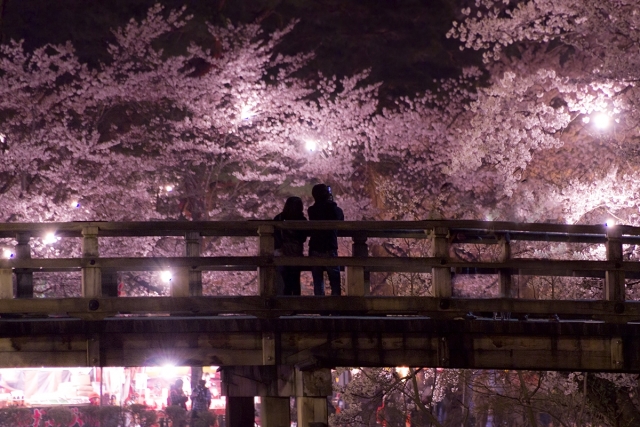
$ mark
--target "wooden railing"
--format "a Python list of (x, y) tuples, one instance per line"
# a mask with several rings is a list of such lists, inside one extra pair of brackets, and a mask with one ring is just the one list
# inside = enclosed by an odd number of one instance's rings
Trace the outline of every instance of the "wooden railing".
[[(336, 312), (341, 314), (398, 315), (420, 314), (434, 317), (453, 318), (471, 312), (521, 313), (624, 322), (640, 319), (640, 304), (625, 299), (625, 279), (640, 279), (640, 261), (623, 259), (623, 245), (640, 244), (640, 228), (625, 226), (544, 224), (439, 220), (435, 221), (346, 221), (281, 222), (265, 221), (182, 222), (174, 221), (139, 222), (9, 223), (0, 225), (0, 238), (15, 238), (14, 258), (0, 260), (0, 314), (68, 315), (89, 318), (128, 313), (156, 314), (161, 313), (204, 314), (241, 313), (272, 317), (286, 314)], [(530, 300), (514, 298), (511, 278), (515, 275), (597, 277), (604, 278), (603, 299), (586, 301)], [(344, 266), (346, 296), (321, 298), (301, 297), (277, 297), (276, 292), (276, 267), (284, 265), (308, 267), (323, 265)], [(340, 238), (351, 238), (351, 255), (334, 258), (292, 257), (275, 257), (273, 232), (276, 228), (302, 230), (337, 230)], [(184, 257), (100, 257), (98, 241), (103, 237), (142, 237), (147, 236), (174, 236), (184, 238)], [(368, 272), (405, 272), (428, 273), (432, 275), (432, 297), (381, 297), (369, 294)], [(605, 245), (607, 259), (589, 260), (516, 258), (512, 255), (511, 246), (515, 241)], [(114, 279), (116, 271), (150, 271), (172, 269), (174, 274), (169, 297), (117, 298), (117, 284)], [(229, 270), (258, 271), (258, 291), (256, 296), (202, 296), (202, 271)], [(33, 271), (82, 271), (82, 298), (33, 298)], [(477, 273), (498, 275), (499, 297), (490, 299), (454, 298), (452, 273)], [(378, 257), (369, 255), (368, 242), (373, 238), (431, 239), (431, 254), (419, 257)], [(258, 241), (256, 256), (200, 256), (201, 239), (212, 236), (256, 237)], [(60, 238), (73, 237), (82, 239), (82, 256), (73, 258), (33, 258), (30, 246), (31, 240), (52, 232)], [(466, 244), (497, 245), (499, 256), (494, 260), (461, 260), (452, 255), (452, 247)]]

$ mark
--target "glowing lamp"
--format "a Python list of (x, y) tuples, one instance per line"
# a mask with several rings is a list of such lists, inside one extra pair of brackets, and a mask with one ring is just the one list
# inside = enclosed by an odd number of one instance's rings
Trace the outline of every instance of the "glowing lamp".
[(607, 227), (612, 227), (616, 225), (616, 224), (615, 220), (612, 219), (608, 219), (605, 224), (606, 224)]
[(160, 273), (160, 277), (162, 281), (166, 282), (170, 282), (172, 279), (172, 273), (169, 271), (163, 271)]
[(305, 141), (305, 149), (312, 152), (316, 150), (317, 146), (317, 145), (316, 141), (309, 139)]
[(403, 378), (407, 376), (409, 373), (410, 369), (407, 367), (396, 367), (395, 369), (398, 374)]
[(169, 185), (167, 185), (166, 187), (165, 185), (165, 190), (168, 192), (172, 192), (173, 190), (173, 186)]
[(71, 207), (74, 208), (79, 208), (81, 206), (79, 202), (76, 200), (75, 200), (71, 202)]
[(241, 110), (240, 115), (242, 121), (247, 120), (256, 115), (252, 110), (250, 106), (246, 106), (246, 105), (242, 107)]
[(44, 237), (43, 242), (43, 243), (47, 245), (56, 243), (59, 240), (61, 240), (57, 237), (56, 237), (54, 233), (49, 233)]
[(10, 259), (14, 257), (15, 256), (12, 250), (7, 248), (5, 248), (2, 253), (2, 257), (6, 259)]
[(593, 122), (596, 128), (603, 130), (609, 127), (610, 123), (610, 119), (608, 115), (604, 113), (597, 113), (593, 118)]

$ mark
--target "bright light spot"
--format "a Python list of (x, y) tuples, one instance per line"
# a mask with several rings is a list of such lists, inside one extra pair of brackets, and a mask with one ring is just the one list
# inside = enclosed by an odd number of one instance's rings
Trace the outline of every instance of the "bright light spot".
[(45, 245), (56, 243), (60, 238), (55, 236), (55, 234), (53, 233), (49, 233), (44, 237), (43, 242)]
[(11, 249), (5, 248), (4, 247), (2, 257), (6, 259), (10, 259), (14, 257), (15, 255)]
[(165, 362), (162, 366), (162, 372), (163, 377), (167, 380), (171, 380), (176, 377), (178, 376), (178, 371), (174, 363), (170, 362)]
[(593, 118), (594, 125), (599, 129), (603, 130), (607, 128), (610, 124), (610, 120), (609, 116), (604, 113), (597, 113)]
[(81, 205), (80, 204), (77, 200), (73, 200), (71, 203), (71, 207), (74, 208), (79, 208)]
[(590, 121), (590, 117), (588, 116), (584, 116), (582, 119), (583, 123), (588, 124)]
[(317, 145), (316, 141), (309, 139), (305, 141), (305, 149), (312, 152), (316, 150), (317, 146)]
[(6, 135), (2, 133), (0, 133), (0, 143), (4, 143), (6, 139)]
[(172, 273), (169, 271), (162, 271), (160, 274), (161, 280), (165, 282), (170, 282), (172, 279)]
[(395, 369), (398, 374), (403, 378), (408, 376), (410, 369), (407, 367), (396, 367)]
[(612, 219), (608, 219), (605, 224), (606, 224), (607, 227), (612, 227), (616, 225), (616, 224), (615, 220)]
[(241, 109), (240, 116), (242, 121), (243, 120), (247, 120), (256, 115), (251, 106), (247, 105), (244, 105)]
[(165, 185), (165, 190), (168, 192), (172, 192), (173, 190), (173, 186), (169, 185), (167, 185), (166, 187)]

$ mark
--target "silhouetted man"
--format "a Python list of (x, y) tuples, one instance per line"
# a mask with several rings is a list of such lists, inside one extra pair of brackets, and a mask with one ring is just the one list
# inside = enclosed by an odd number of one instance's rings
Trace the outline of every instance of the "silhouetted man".
[[(312, 193), (315, 203), (308, 208), (308, 212), (309, 220), (344, 220), (344, 215), (342, 209), (337, 206), (333, 199), (331, 188), (324, 184), (317, 184), (312, 188)], [(320, 257), (337, 257), (338, 253), (337, 234), (337, 230), (322, 230), (310, 232), (309, 251), (309, 256)], [(312, 273), (314, 285), (314, 295), (320, 296), (325, 295), (324, 286), (324, 271), (327, 271), (331, 289), (331, 295), (341, 295), (340, 276), (340, 270), (338, 266), (325, 266), (323, 267), (312, 267)]]

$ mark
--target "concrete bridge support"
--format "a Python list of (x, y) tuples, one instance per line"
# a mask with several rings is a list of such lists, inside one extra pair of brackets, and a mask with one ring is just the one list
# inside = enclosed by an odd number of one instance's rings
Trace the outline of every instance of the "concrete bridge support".
[(227, 399), (227, 427), (253, 427), (253, 421), (254, 407), (253, 402), (254, 396), (261, 396), (260, 415), (262, 427), (288, 427), (291, 421), (290, 412), (290, 397), (296, 397), (297, 416), (298, 427), (314, 427), (328, 424), (327, 396), (332, 395), (331, 373), (329, 369), (322, 369), (311, 371), (302, 371), (290, 366), (279, 365), (275, 366), (240, 366), (226, 367), (222, 369), (223, 393)]

